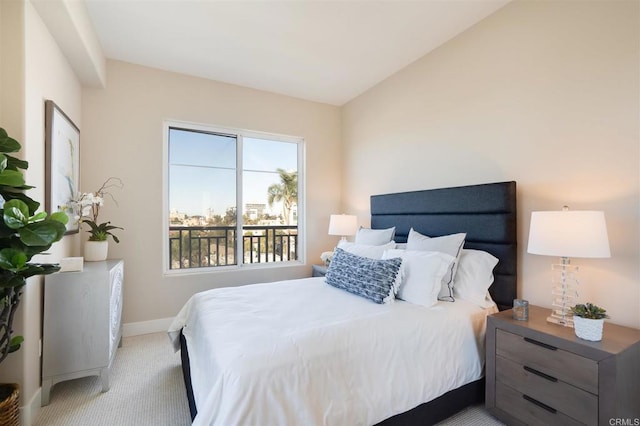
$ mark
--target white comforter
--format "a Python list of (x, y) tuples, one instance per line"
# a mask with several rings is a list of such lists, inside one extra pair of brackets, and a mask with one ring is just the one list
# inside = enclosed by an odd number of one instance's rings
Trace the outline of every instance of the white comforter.
[(169, 334), (175, 348), (179, 350), (179, 331), (183, 329), (189, 351), (194, 396), (198, 412), (193, 425), (371, 425), (437, 397), (450, 390), (480, 378), (483, 374), (485, 317), (496, 308), (485, 310), (460, 299), (454, 303), (441, 302), (430, 309), (401, 301), (386, 305), (380, 305), (327, 285), (322, 277), (211, 290), (194, 295), (185, 305), (170, 327)]

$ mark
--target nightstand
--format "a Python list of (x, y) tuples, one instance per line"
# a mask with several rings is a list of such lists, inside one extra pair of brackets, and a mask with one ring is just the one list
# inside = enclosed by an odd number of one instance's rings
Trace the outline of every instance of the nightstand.
[(329, 266), (321, 265), (312, 265), (312, 277), (324, 277), (326, 274), (328, 267)]
[[(512, 320), (512, 310), (504, 311), (488, 317), (486, 337), (486, 408), (496, 417), (510, 425), (529, 424), (551, 425), (564, 424), (610, 425), (615, 424), (638, 424), (640, 417), (640, 330), (616, 325), (605, 322), (602, 342), (591, 342), (575, 337), (574, 329), (547, 322), (550, 310), (535, 306), (529, 306), (529, 321)], [(623, 419), (632, 423), (618, 423)]]
[(122, 307), (124, 260), (107, 260), (106, 261), (84, 262), (83, 272), (61, 272), (45, 276), (44, 288), (42, 374), (41, 406), (49, 404), (51, 389), (56, 383), (87, 376), (97, 376), (101, 378), (103, 393), (110, 389), (110, 374), (117, 348), (121, 346), (122, 328), (121, 319)]

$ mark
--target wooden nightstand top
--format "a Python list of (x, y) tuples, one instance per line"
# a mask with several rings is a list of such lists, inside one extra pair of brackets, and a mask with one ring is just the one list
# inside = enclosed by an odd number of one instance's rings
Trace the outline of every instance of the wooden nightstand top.
[(551, 310), (537, 306), (529, 305), (529, 319), (525, 321), (513, 320), (511, 310), (503, 311), (490, 316), (490, 321), (500, 321), (500, 328), (525, 336), (530, 334), (532, 338), (536, 335), (541, 333), (552, 337), (556, 344), (569, 350), (573, 347), (580, 346), (580, 351), (586, 351), (594, 354), (600, 351), (600, 355), (594, 358), (599, 358), (605, 354), (617, 354), (640, 341), (640, 330), (610, 323), (605, 320), (602, 341), (594, 342), (581, 339), (576, 336), (573, 328), (547, 322), (546, 318), (551, 314)]

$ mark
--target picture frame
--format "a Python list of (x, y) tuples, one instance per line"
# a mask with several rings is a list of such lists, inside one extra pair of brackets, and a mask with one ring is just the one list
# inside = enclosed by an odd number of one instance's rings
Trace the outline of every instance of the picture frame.
[(77, 212), (70, 211), (70, 201), (75, 197), (79, 190), (79, 165), (80, 131), (70, 118), (51, 100), (45, 100), (45, 208), (48, 213), (64, 210), (69, 216), (65, 235), (79, 233), (79, 222), (73, 218)]

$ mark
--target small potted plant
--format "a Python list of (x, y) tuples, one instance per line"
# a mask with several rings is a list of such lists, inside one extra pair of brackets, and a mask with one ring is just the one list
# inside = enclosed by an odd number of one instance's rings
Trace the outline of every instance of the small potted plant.
[(110, 193), (110, 189), (123, 187), (122, 181), (114, 177), (109, 177), (97, 191), (88, 193), (79, 194), (71, 203), (71, 210), (78, 212), (76, 220), (89, 226), (88, 232), (90, 236), (84, 247), (84, 256), (86, 261), (99, 261), (107, 259), (108, 249), (108, 238), (110, 235), (115, 243), (119, 243), (118, 237), (110, 231), (117, 229), (124, 229), (107, 222), (98, 223), (98, 216), (100, 211), (100, 207), (104, 204), (104, 199), (107, 195), (115, 202), (114, 196)]
[(603, 328), (604, 319), (610, 317), (606, 314), (606, 310), (594, 304), (588, 302), (584, 304), (578, 304), (571, 308), (570, 309), (574, 316), (574, 327), (576, 336), (582, 339), (592, 341), (598, 341), (602, 340)]

